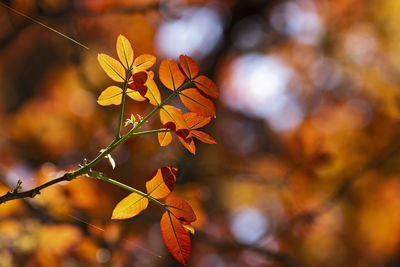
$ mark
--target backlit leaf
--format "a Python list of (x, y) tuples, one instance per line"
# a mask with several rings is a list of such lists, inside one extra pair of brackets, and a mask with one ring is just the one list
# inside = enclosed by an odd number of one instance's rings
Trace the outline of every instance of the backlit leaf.
[(192, 79), (197, 76), (199, 71), (198, 67), (196, 63), (191, 57), (184, 55), (180, 55), (179, 59), (180, 65), (182, 69), (188, 78)]
[(150, 178), (146, 183), (147, 193), (154, 198), (159, 199), (166, 197), (171, 193), (174, 187), (176, 179), (177, 168), (172, 166), (167, 166), (161, 168), (154, 172)]
[(188, 223), (195, 222), (196, 218), (195, 214), (192, 208), (188, 202), (178, 196), (170, 195), (166, 200), (165, 204), (168, 205), (169, 210), (180, 220), (183, 222)]
[(128, 88), (126, 93), (127, 95), (128, 96), (134, 100), (139, 101), (143, 101), (147, 99), (143, 97), (142, 97), (139, 92), (132, 90)]
[(169, 105), (165, 105), (160, 111), (160, 118), (161, 122), (164, 126), (165, 127), (171, 130), (176, 132), (176, 134), (184, 139), (189, 138), (190, 136), (189, 128), (188, 127), (180, 109), (177, 108)]
[(159, 105), (161, 102), (161, 97), (160, 92), (156, 84), (152, 78), (153, 77), (149, 76), (145, 84), (147, 87), (147, 92), (145, 96), (149, 101), (149, 103), (155, 106)]
[(121, 104), (122, 94), (122, 89), (116, 86), (111, 86), (109, 87), (108, 87), (104, 90), (102, 92), (98, 98), (97, 103), (103, 106), (112, 105), (119, 105)]
[(200, 115), (211, 117), (215, 115), (215, 107), (213, 102), (209, 99), (200, 93), (197, 89), (193, 88), (183, 90), (180, 94), (180, 98), (183, 104), (190, 110)]
[(156, 59), (153, 55), (147, 54), (143, 54), (136, 58), (134, 62), (134, 72), (144, 71), (147, 70), (155, 64)]
[(189, 258), (190, 253), (191, 249), (191, 244), (189, 232), (182, 226), (181, 221), (168, 212), (165, 212), (162, 217), (160, 223), (161, 232), (163, 240), (166, 246), (173, 257), (179, 262), (183, 264), (186, 264)]
[(168, 59), (164, 59), (161, 63), (159, 69), (159, 77), (161, 81), (168, 89), (175, 90), (179, 88), (181, 86), (185, 79), (185, 77), (181, 71), (178, 65), (174, 60)]
[(132, 193), (123, 199), (115, 206), (111, 219), (125, 219), (133, 217), (137, 215), (142, 211), (146, 209), (148, 205), (148, 199), (140, 195), (135, 193)]
[(116, 47), (118, 56), (120, 60), (126, 69), (128, 69), (132, 66), (134, 55), (133, 50), (129, 41), (125, 36), (121, 35), (119, 35), (117, 39), (117, 43)]
[(190, 129), (197, 129), (202, 127), (208, 124), (211, 120), (211, 118), (209, 117), (205, 117), (193, 112), (188, 112), (183, 115), (185, 120), (187, 124)]
[(184, 146), (187, 150), (193, 154), (195, 154), (196, 150), (196, 148), (192, 137), (188, 138), (185, 139), (179, 136), (177, 136), (179, 140)]
[(115, 81), (120, 82), (124, 82), (125, 76), (125, 70), (121, 63), (115, 59), (105, 54), (98, 54), (97, 58), (99, 63), (108, 76)]
[(196, 77), (194, 81), (195, 84), (198, 88), (200, 90), (206, 94), (214, 98), (218, 98), (219, 94), (218, 89), (211, 79), (203, 75)]
[(158, 139), (160, 146), (166, 146), (170, 144), (172, 140), (172, 136), (171, 132), (159, 132), (158, 135)]
[(216, 141), (211, 137), (207, 134), (201, 131), (193, 130), (191, 132), (192, 136), (205, 143), (210, 144), (216, 144)]

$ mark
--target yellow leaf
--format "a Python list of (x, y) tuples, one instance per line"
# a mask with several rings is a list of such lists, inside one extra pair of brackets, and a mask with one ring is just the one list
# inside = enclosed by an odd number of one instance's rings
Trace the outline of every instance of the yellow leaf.
[(145, 95), (145, 96), (149, 101), (149, 103), (156, 106), (160, 104), (161, 102), (161, 97), (160, 92), (156, 84), (153, 79), (149, 76), (147, 80), (144, 85), (147, 86), (147, 90), (148, 89)]
[(134, 55), (134, 54), (133, 50), (129, 41), (125, 36), (121, 35), (119, 35), (117, 41), (116, 47), (118, 56), (120, 60), (126, 69), (128, 69), (132, 66)]
[(128, 96), (134, 100), (139, 101), (143, 101), (147, 99), (143, 97), (142, 97), (138, 91), (135, 91), (131, 89), (127, 89), (126, 93), (127, 95)]
[(142, 211), (146, 209), (148, 205), (148, 199), (142, 196), (135, 193), (132, 193), (123, 199), (115, 206), (111, 219), (127, 219), (133, 217), (137, 215)]
[(138, 72), (147, 70), (155, 64), (156, 59), (153, 55), (147, 54), (143, 54), (136, 58), (134, 62), (134, 72)]
[(119, 62), (115, 59), (105, 54), (98, 54), (98, 60), (101, 66), (108, 76), (115, 81), (120, 82), (124, 82), (125, 76), (125, 70), (121, 63)]
[(122, 96), (122, 89), (116, 86), (111, 86), (107, 88), (100, 94), (100, 95), (97, 101), (98, 103), (99, 104), (103, 106), (112, 105), (119, 105), (121, 104)]

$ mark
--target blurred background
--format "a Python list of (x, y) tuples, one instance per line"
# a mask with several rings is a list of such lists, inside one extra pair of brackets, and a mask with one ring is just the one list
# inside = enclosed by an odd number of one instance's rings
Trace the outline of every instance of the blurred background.
[[(162, 166), (174, 165), (179, 168), (175, 193), (188, 200), (194, 208), (198, 218), (195, 223), (196, 233), (192, 238), (192, 251), (188, 266), (204, 267), (251, 266), (400, 266), (400, 0), (249, 0), (245, 1), (221, 0), (1, 0), (6, 4), (48, 25), (88, 46), (88, 50), (0, 6), (0, 193), (4, 194), (21, 179), (23, 189), (30, 189), (77, 166), (84, 158), (93, 159), (114, 137), (119, 108), (115, 106), (101, 107), (95, 102), (101, 91), (113, 83), (101, 69), (96, 58), (100, 52), (116, 57), (115, 44), (118, 35), (123, 34), (132, 42), (136, 56), (147, 52), (157, 57), (155, 73), (162, 58), (177, 58), (181, 54), (192, 56), (199, 64), (201, 72), (214, 80), (220, 89), (221, 96), (217, 103), (217, 116), (205, 130), (216, 139), (217, 145), (197, 144), (197, 154), (193, 156), (175, 139), (171, 146), (159, 147), (156, 136), (148, 135), (130, 140), (112, 154), (118, 166), (113, 170), (105, 159), (95, 168), (111, 177), (142, 190), (153, 171)], [(17, 200), (0, 206), (0, 266), (177, 266), (162, 242), (159, 227), (160, 209), (152, 207), (135, 218), (123, 221), (110, 221), (113, 206), (129, 193), (109, 184), (89, 178), (80, 179), (50, 187), (33, 199)], [(128, 100), (125, 114), (147, 115), (152, 108), (149, 104)], [(160, 121), (156, 118), (145, 125), (145, 129), (160, 127)], [(164, 97), (169, 93), (159, 85)]]

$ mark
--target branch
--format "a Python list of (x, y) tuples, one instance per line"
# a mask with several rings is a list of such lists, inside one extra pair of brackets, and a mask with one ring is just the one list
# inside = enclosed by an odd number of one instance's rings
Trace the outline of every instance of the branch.
[(8, 201), (16, 199), (31, 198), (32, 198), (41, 193), (41, 190), (58, 183), (65, 181), (70, 181), (77, 177), (77, 176), (72, 175), (74, 174), (68, 172), (63, 175), (63, 176), (56, 178), (30, 190), (19, 192), (16, 190), (9, 191), (4, 195), (0, 197), (0, 204), (2, 204)]

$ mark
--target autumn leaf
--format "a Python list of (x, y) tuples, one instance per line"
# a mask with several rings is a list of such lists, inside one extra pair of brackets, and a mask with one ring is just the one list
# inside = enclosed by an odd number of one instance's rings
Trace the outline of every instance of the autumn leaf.
[(185, 139), (178, 135), (177, 134), (178, 139), (184, 146), (187, 150), (193, 154), (195, 154), (196, 150), (196, 148), (192, 137), (186, 138)]
[(172, 136), (171, 132), (159, 132), (158, 135), (158, 139), (160, 146), (166, 146), (170, 144), (172, 140)]
[(199, 69), (196, 63), (191, 57), (184, 55), (180, 55), (179, 59), (180, 65), (185, 74), (188, 78), (192, 79), (198, 75)]
[(176, 134), (184, 139), (189, 138), (190, 136), (189, 128), (188, 127), (180, 109), (177, 108), (169, 105), (164, 105), (160, 111), (160, 118), (161, 122), (164, 126), (165, 127), (175, 132)]
[(197, 89), (193, 88), (189, 88), (182, 91), (181, 91), (179, 95), (182, 102), (188, 109), (200, 115), (211, 117), (215, 115), (215, 107), (213, 102), (208, 98), (200, 93)]
[(181, 71), (178, 65), (174, 60), (168, 59), (163, 59), (161, 63), (159, 69), (159, 77), (162, 83), (169, 89), (173, 90), (173, 91), (177, 89), (181, 86), (185, 79), (185, 77)]
[(214, 98), (218, 98), (219, 96), (218, 88), (216, 86), (211, 79), (210, 79), (203, 75), (202, 75), (195, 78), (194, 83), (197, 87), (200, 90), (206, 94)]
[(139, 93), (142, 98), (146, 99), (153, 105), (158, 105), (161, 101), (161, 96), (157, 86), (154, 81), (150, 75), (152, 73), (148, 73), (144, 71), (140, 71), (142, 72), (134, 73), (132, 76), (132, 83), (130, 83), (128, 87), (133, 90)]
[(125, 36), (121, 35), (119, 35), (117, 39), (116, 49), (117, 51), (118, 56), (123, 65), (126, 69), (130, 69), (132, 65), (134, 56), (133, 50), (129, 41)]
[[(104, 90), (103, 91), (98, 98), (97, 103), (103, 106), (112, 105), (119, 105), (121, 104), (122, 96), (122, 89), (116, 86), (111, 86), (109, 87), (108, 87)], [(146, 99), (142, 97), (139, 92), (131, 90), (132, 89), (127, 89), (127, 95), (133, 99), (137, 101), (142, 101)]]
[(192, 112), (188, 112), (183, 115), (185, 120), (187, 124), (190, 129), (197, 129), (202, 127), (208, 124), (211, 120), (211, 118), (209, 117), (202, 116), (198, 114)]
[(146, 209), (148, 205), (148, 199), (136, 193), (132, 193), (126, 197), (119, 202), (115, 207), (113, 211), (111, 219), (127, 219), (133, 217), (137, 215), (142, 211)]
[(124, 82), (125, 78), (125, 70), (123, 66), (120, 62), (113, 58), (105, 54), (98, 54), (97, 58), (99, 63), (108, 76), (115, 81), (120, 82)]
[(186, 264), (189, 258), (191, 250), (191, 242), (189, 233), (182, 225), (179, 219), (175, 218), (170, 212), (165, 212), (162, 217), (160, 221), (160, 225), (162, 237), (165, 244), (172, 256), (179, 262), (183, 264)]
[(174, 258), (182, 264), (186, 264), (189, 258), (191, 247), (190, 237), (189, 232), (192, 227), (191, 227), (190, 223), (195, 221), (196, 217), (190, 205), (186, 201), (179, 197), (175, 196), (169, 196), (167, 199), (165, 204), (168, 206), (169, 211), (165, 212), (162, 217), (160, 223), (162, 237), (165, 244), (168, 249)]
[(147, 70), (155, 64), (156, 58), (152, 55), (147, 54), (143, 54), (136, 58), (134, 62), (133, 73)]
[(145, 96), (149, 101), (149, 103), (155, 106), (159, 105), (161, 102), (161, 95), (159, 90), (156, 84), (151, 76), (149, 76), (145, 84), (148, 90)]
[(204, 143), (211, 144), (216, 144), (216, 141), (210, 136), (204, 132), (195, 130), (191, 130), (191, 132), (192, 136), (196, 138)]
[(169, 209), (174, 215), (176, 217), (180, 220), (185, 223), (190, 223), (195, 221), (196, 217), (194, 212), (192, 208), (188, 202), (178, 196), (170, 195), (166, 200), (165, 204), (167, 205)]
[(176, 180), (177, 168), (172, 166), (167, 166), (161, 168), (154, 172), (150, 178), (146, 183), (147, 192), (150, 196), (154, 198), (159, 199), (166, 197), (172, 192)]

